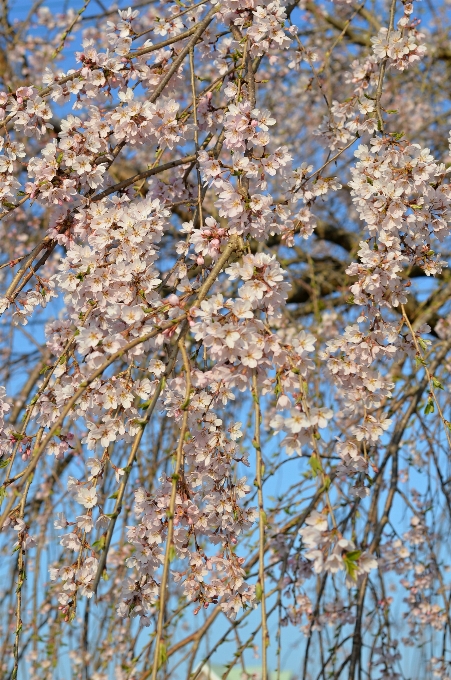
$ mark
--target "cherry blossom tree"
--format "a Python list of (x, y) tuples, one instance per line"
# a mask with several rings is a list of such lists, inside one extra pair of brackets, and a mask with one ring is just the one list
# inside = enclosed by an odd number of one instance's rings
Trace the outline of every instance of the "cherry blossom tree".
[(250, 649), (258, 657), (264, 680), (283, 665), (286, 639), (296, 642), (298, 679), (392, 680), (409, 677), (408, 660), (418, 659), (418, 678), (451, 679), (451, 495), (450, 300), (451, 158), (451, 10), (449, 1), (365, 0), (264, 0), (138, 1), (109, 6), (99, 0), (76, 0), (58, 8), (42, 0), (21, 4), (3, 0), (0, 11), (0, 228), (2, 247), (0, 267), (0, 378), (1, 678), (97, 680), (198, 679), (203, 664), (226, 657), (224, 680), (236, 665), (245, 672)]

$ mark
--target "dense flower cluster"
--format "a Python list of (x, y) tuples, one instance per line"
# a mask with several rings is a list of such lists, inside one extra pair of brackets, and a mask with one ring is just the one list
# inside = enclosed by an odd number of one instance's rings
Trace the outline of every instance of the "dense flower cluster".
[[(4, 256), (0, 265), (0, 351), (2, 355), (0, 399), (0, 526), (5, 545), (14, 537), (11, 573), (15, 596), (0, 591), (9, 612), (0, 674), (16, 679), (28, 645), (29, 677), (39, 680), (59, 665), (53, 649), (69, 637), (61, 622), (80, 627), (80, 656), (72, 659), (74, 680), (128, 680), (174, 673), (170, 660), (191, 643), (187, 675), (193, 678), (233, 631), (237, 632), (237, 661), (255, 639), (241, 640), (238, 626), (256, 609), (260, 609), (262, 680), (268, 680), (269, 618), (276, 611), (279, 627), (294, 624), (306, 640), (303, 677), (310, 677), (310, 649), (319, 644), (320, 676), (355, 678), (368, 660), (370, 678), (398, 679), (403, 647), (421, 644), (424, 629), (445, 637), (442, 647), (433, 640), (429, 670), (442, 679), (450, 671), (446, 639), (450, 632), (448, 553), (442, 543), (451, 511), (448, 494), (450, 310), (447, 265), (451, 221), (450, 138), (441, 84), (450, 49), (419, 30), (418, 2), (376, 2), (372, 9), (343, 0), (321, 5), (303, 0), (295, 5), (280, 0), (225, 0), (215, 3), (135, 3), (116, 14), (99, 3), (100, 15), (71, 10), (55, 15), (46, 7), (33, 7), (28, 22), (0, 23), (10, 54), (0, 49), (0, 199)], [(187, 610), (207, 617), (183, 639), (177, 626)], [(403, 632), (392, 629), (395, 580), (402, 594)], [(227, 629), (212, 646), (206, 638), (219, 612)], [(94, 642), (92, 620), (103, 632)], [(430, 101), (417, 93), (431, 87)]]

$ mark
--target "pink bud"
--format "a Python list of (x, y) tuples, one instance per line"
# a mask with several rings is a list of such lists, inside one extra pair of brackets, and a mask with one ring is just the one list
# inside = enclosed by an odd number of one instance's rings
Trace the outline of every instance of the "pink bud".
[(202, 265), (204, 263), (204, 259), (203, 256), (200, 255), (198, 256), (196, 261), (198, 265)]
[(163, 331), (162, 335), (163, 335), (167, 338), (169, 338), (173, 336), (175, 332), (176, 328), (175, 324), (174, 326), (171, 327)]
[(167, 302), (173, 306), (177, 306), (179, 303), (179, 299), (177, 295), (173, 294), (172, 294), (168, 296), (167, 301)]

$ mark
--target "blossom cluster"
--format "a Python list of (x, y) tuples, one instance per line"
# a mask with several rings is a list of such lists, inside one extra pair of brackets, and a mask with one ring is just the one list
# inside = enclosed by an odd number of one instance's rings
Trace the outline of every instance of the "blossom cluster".
[[(409, 102), (399, 112), (394, 108), (415, 82), (434, 89), (441, 78), (424, 74), (450, 55), (443, 46), (425, 61), (427, 33), (420, 33), (409, 1), (382, 18), (345, 0), (328, 8), (304, 1), (295, 7), (280, 0), (223, 0), (218, 4), (154, 4), (96, 16), (69, 11), (56, 18), (45, 7), (36, 11), (38, 34), (11, 48), (13, 64), (0, 68), (4, 91), (0, 92), (0, 196), (5, 255), (0, 266), (1, 370), (0, 413), (1, 524), (5, 538), (16, 536), (13, 573), (18, 585), (11, 659), (18, 663), (20, 645), (33, 644), (31, 678), (39, 680), (54, 661), (37, 659), (40, 625), (51, 639), (59, 617), (75, 624), (84, 597), (83, 648), (74, 676), (105, 680), (113, 669), (119, 679), (134, 680), (152, 655), (164, 666), (171, 635), (187, 601), (194, 611), (222, 612), (233, 621), (261, 604), (262, 656), (268, 643), (266, 597), (276, 589), (279, 624), (301, 626), (309, 650), (327, 626), (354, 627), (354, 634), (331, 649), (332, 666), (351, 639), (350, 678), (355, 676), (363, 619), (374, 637), (371, 666), (382, 677), (396, 678), (400, 641), (390, 634), (392, 596), (385, 594), (384, 571), (399, 579), (408, 634), (402, 644), (419, 643), (423, 627), (447, 634), (449, 615), (434, 589), (443, 588), (443, 560), (430, 547), (441, 540), (427, 505), (438, 488), (448, 504), (443, 442), (451, 426), (433, 388), (444, 388), (428, 364), (450, 341), (446, 250), (451, 221), (451, 192), (441, 131), (444, 109), (429, 105), (426, 127)], [(87, 632), (96, 606), (110, 608), (115, 650), (107, 640), (92, 654)], [(424, 276), (433, 291), (411, 324), (407, 311), (413, 276)], [(36, 577), (29, 639), (21, 633), (32, 569)], [(73, 68), (58, 70), (60, 55), (80, 29)], [(406, 530), (393, 525), (389, 513), (407, 494)], [(147, 651), (138, 654), (142, 625), (156, 627)], [(376, 593), (378, 624), (366, 617), (369, 587)], [(427, 492), (416, 492), (409, 471), (428, 475)], [(43, 565), (49, 566), (50, 582), (42, 599), (38, 593)], [(446, 655), (431, 662), (437, 676), (446, 678)], [(423, 418), (437, 408), (440, 416), (430, 428)], [(53, 36), (40, 45), (39, 34), (45, 28)], [(203, 648), (197, 638), (190, 665)], [(361, 137), (354, 159), (349, 148)], [(358, 600), (341, 588), (358, 589)], [(21, 26), (10, 40), (20, 43)], [(439, 342), (429, 340), (432, 325)]]

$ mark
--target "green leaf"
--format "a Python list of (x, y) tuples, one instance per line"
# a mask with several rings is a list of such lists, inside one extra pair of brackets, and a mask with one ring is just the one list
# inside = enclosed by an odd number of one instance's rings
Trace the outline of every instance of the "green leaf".
[(354, 550), (356, 551), (351, 551), (343, 555), (343, 559), (345, 566), (347, 572), (354, 581), (356, 578), (356, 573), (358, 569), (357, 561), (362, 553), (362, 550)]
[(434, 402), (432, 398), (430, 397), (425, 407), (424, 412), (427, 416), (430, 413), (434, 413), (435, 409)]
[(8, 458), (4, 460), (0, 460), (0, 468), (4, 468), (7, 467), (11, 459), (12, 458)]
[(158, 652), (158, 668), (162, 668), (161, 667), (167, 660), (167, 650), (166, 645), (162, 642), (160, 642)]
[(353, 550), (355, 551), (350, 551), (346, 553), (346, 558), (352, 561), (357, 561), (360, 557), (362, 553), (362, 551), (360, 550)]
[(116, 499), (118, 496), (118, 491), (115, 491), (113, 494), (108, 497), (108, 499)]
[(255, 596), (257, 601), (261, 601), (263, 593), (263, 590), (261, 585), (259, 582), (256, 584), (255, 591)]
[(322, 467), (321, 462), (316, 455), (312, 455), (309, 460), (309, 463), (312, 470), (313, 477), (316, 477), (318, 473), (322, 471)]
[(102, 535), (99, 539), (92, 544), (92, 548), (93, 548), (96, 550), (101, 551), (104, 549), (105, 545), (105, 535)]
[(432, 382), (435, 388), (443, 390), (444, 388), (440, 381), (437, 378), (433, 377), (432, 378)]

